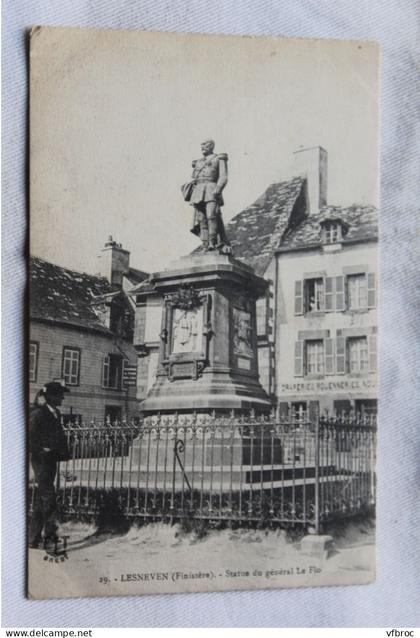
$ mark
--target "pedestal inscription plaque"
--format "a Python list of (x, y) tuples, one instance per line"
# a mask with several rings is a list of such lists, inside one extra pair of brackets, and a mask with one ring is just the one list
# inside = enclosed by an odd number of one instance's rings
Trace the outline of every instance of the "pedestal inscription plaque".
[(256, 409), (263, 412), (270, 409), (270, 402), (259, 381), (256, 328), (256, 300), (266, 293), (267, 281), (255, 275), (251, 268), (227, 255), (214, 252), (191, 255), (176, 262), (167, 270), (152, 274), (146, 292), (134, 292), (138, 306), (144, 306), (150, 293), (163, 299), (163, 307), (158, 369), (155, 382), (140, 407), (146, 416), (158, 412), (186, 412), (211, 410), (224, 411), (235, 409)]

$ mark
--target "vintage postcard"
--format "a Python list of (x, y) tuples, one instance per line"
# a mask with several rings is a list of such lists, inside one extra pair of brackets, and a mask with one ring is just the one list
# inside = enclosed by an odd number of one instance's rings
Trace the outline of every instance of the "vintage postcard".
[(30, 267), (28, 566), (28, 595), (32, 598), (123, 595), (365, 584), (375, 579), (375, 475), (377, 392), (378, 105), (379, 46), (369, 42), (220, 36), (44, 27), (33, 27), (30, 38)]

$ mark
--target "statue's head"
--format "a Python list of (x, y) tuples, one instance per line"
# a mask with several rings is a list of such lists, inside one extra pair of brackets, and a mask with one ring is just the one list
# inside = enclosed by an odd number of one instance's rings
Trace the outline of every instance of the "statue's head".
[(214, 149), (215, 144), (214, 140), (210, 139), (205, 139), (201, 144), (201, 148), (203, 155), (207, 155), (212, 153)]

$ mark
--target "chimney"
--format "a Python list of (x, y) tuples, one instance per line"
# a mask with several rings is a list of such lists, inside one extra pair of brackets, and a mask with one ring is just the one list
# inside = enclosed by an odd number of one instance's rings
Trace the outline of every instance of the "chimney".
[(124, 274), (128, 273), (130, 252), (122, 248), (122, 245), (113, 240), (112, 236), (110, 235), (99, 257), (100, 263), (100, 274), (106, 278), (107, 278), (114, 289), (122, 288)]
[(318, 213), (321, 208), (327, 205), (327, 174), (328, 156), (327, 151), (323, 148), (319, 146), (310, 148), (303, 148), (294, 152), (294, 158), (295, 174), (303, 175), (307, 177), (308, 210), (309, 214)]

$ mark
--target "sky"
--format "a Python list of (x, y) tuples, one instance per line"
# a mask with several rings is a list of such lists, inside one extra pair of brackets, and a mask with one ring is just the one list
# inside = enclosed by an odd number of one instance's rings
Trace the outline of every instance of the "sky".
[(40, 28), (32, 34), (30, 60), (30, 237), (32, 254), (57, 264), (80, 271), (95, 273), (99, 271), (98, 256), (109, 234), (131, 252), (130, 265), (149, 272), (166, 268), (170, 262), (194, 249), (200, 242), (189, 230), (193, 208), (183, 201), (179, 187), (191, 176), (191, 161), (200, 156), (200, 141), (210, 137), (216, 141), (215, 151), (228, 153), (229, 181), (224, 192), (223, 216), (226, 221), (255, 201), (271, 183), (293, 176), (293, 150), (321, 145), (328, 151), (328, 204), (377, 204), (378, 142), (378, 48), (373, 44), (350, 41), (240, 37), (82, 29)]

